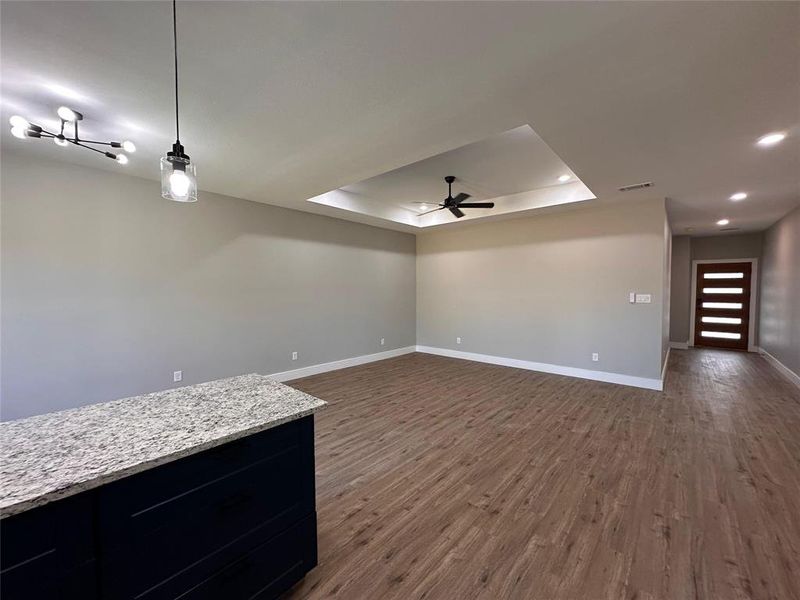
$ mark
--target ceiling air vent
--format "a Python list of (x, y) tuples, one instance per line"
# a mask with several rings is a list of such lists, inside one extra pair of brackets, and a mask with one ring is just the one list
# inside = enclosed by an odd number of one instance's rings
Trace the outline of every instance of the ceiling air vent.
[(653, 187), (653, 182), (649, 181), (648, 182), (644, 182), (620, 187), (618, 191), (623, 192)]
[(725, 232), (734, 231), (738, 231), (741, 229), (738, 227), (729, 227), (725, 228), (722, 228), (718, 231)]

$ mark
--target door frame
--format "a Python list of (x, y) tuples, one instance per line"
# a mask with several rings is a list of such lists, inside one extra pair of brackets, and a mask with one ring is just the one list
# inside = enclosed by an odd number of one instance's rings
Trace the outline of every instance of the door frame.
[(755, 325), (757, 304), (759, 300), (758, 287), (758, 258), (742, 258), (740, 259), (712, 259), (692, 260), (691, 281), (690, 326), (690, 333), (688, 342), (688, 346), (693, 347), (695, 335), (695, 321), (697, 290), (697, 264), (722, 263), (751, 263), (750, 308), (749, 313), (748, 340), (747, 352), (757, 352), (758, 348), (755, 342)]

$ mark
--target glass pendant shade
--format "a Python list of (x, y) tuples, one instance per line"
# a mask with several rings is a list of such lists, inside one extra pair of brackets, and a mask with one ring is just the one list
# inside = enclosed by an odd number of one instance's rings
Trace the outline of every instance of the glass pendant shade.
[(197, 193), (195, 165), (185, 158), (174, 156), (166, 156), (161, 158), (160, 164), (161, 168), (161, 194), (163, 198), (179, 202), (197, 202)]

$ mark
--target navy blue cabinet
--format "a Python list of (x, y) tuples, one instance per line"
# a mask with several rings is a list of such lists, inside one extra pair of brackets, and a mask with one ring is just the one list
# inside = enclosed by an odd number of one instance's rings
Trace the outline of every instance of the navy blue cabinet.
[(63, 599), (82, 598), (94, 599), (98, 597), (96, 569), (94, 527), (92, 497), (87, 494), (81, 494), (0, 521), (0, 596), (4, 600), (27, 600), (41, 598)]
[(3, 599), (24, 598), (139, 599), (276, 598), (317, 564), (313, 440), (313, 416), (309, 416), (143, 472), (78, 495), (0, 521), (2, 574), (0, 578)]

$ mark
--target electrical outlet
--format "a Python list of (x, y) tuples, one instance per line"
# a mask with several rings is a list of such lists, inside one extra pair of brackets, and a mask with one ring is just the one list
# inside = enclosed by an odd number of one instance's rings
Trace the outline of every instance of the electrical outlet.
[(173, 382), (181, 382), (182, 380), (182, 371), (180, 370), (178, 371), (174, 371), (173, 374)]
[(596, 362), (599, 361), (599, 353), (592, 353), (592, 361)]
[(651, 294), (636, 294), (635, 299), (636, 303), (651, 303), (652, 299), (651, 298)]
[(380, 345), (383, 346), (385, 345), (385, 338), (380, 338)]
[(461, 337), (457, 337), (456, 340), (456, 342), (457, 344), (461, 344)]
[(291, 359), (292, 361), (296, 361), (298, 358), (298, 353), (297, 351), (293, 351), (291, 357), (292, 357)]

